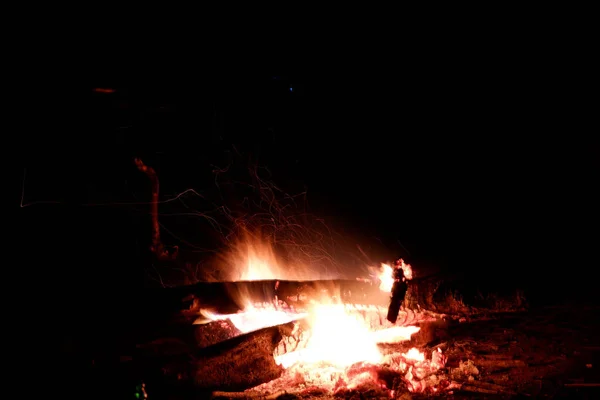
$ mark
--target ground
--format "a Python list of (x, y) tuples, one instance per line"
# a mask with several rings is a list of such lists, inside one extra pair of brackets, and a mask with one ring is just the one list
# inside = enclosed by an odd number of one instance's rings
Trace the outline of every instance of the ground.
[[(435, 396), (447, 398), (485, 398), (496, 399), (529, 397), (540, 398), (599, 398), (600, 394), (600, 377), (600, 330), (596, 320), (600, 308), (572, 306), (538, 308), (524, 312), (481, 315), (466, 317), (447, 318), (443, 321), (424, 324), (421, 332), (415, 335), (412, 342), (388, 347), (385, 352), (401, 351), (415, 345), (426, 353), (439, 347), (448, 358), (445, 369), (438, 371), (436, 379), (445, 380), (461, 386), (438, 394), (420, 394), (410, 393), (403, 387), (396, 390), (394, 397), (403, 399)], [(329, 398), (379, 398), (386, 393), (365, 387), (335, 396), (312, 390), (297, 390), (288, 386), (286, 398), (324, 399)]]
[[(397, 386), (394, 397), (403, 399), (427, 397), (436, 397), (462, 399), (543, 398), (578, 398), (585, 399), (600, 398), (600, 324), (596, 321), (600, 307), (576, 305), (562, 305), (551, 307), (539, 307), (520, 312), (488, 313), (456, 315), (421, 324), (421, 331), (414, 335), (412, 341), (383, 348), (386, 353), (403, 352), (414, 346), (428, 354), (439, 347), (448, 358), (445, 368), (435, 373), (439, 382), (454, 383), (456, 387), (433, 394), (417, 394), (409, 392), (406, 385)], [(135, 361), (123, 356), (120, 362), (103, 364), (97, 359), (91, 364), (82, 364), (68, 375), (73, 384), (78, 382), (97, 393), (98, 398), (106, 398), (105, 394), (112, 398), (132, 398), (136, 386), (143, 380), (147, 384), (148, 399), (173, 399), (198, 398), (182, 393), (163, 396), (153, 391), (152, 380), (131, 369)], [(300, 398), (317, 399), (336, 398), (331, 394), (303, 390), (299, 387), (283, 387), (287, 392), (282, 399)], [(337, 398), (381, 398), (387, 393), (359, 387), (355, 390), (339, 394)], [(114, 359), (112, 352), (107, 349), (104, 355), (106, 359)], [(276, 394), (280, 388), (272, 391), (259, 393), (263, 395)]]
[[(599, 395), (598, 387), (586, 387), (585, 384), (600, 383), (600, 330), (596, 321), (599, 308), (573, 305), (535, 309), (527, 312), (502, 314), (489, 317), (476, 318), (448, 325), (447, 340), (439, 345), (445, 347), (448, 358), (447, 366), (451, 375), (462, 370), (469, 373), (456, 373), (456, 379), (463, 384), (463, 390), (469, 392), (502, 393), (508, 397), (517, 395), (553, 398), (560, 397), (571, 398), (575, 397), (588, 398)], [(460, 363), (471, 362), (475, 368), (460, 368)]]

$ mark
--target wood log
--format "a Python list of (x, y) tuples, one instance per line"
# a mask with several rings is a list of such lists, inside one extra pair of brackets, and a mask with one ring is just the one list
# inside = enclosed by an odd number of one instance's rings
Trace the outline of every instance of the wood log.
[(276, 284), (276, 294), (279, 300), (283, 301), (292, 306), (301, 306), (312, 300), (321, 301), (339, 301), (343, 303), (355, 304), (388, 306), (390, 294), (379, 290), (379, 283), (375, 281), (361, 280), (356, 280), (327, 280), (305, 281), (278, 281)]
[[(190, 353), (243, 334), (228, 318), (195, 325), (187, 324), (170, 324), (149, 336), (147, 331), (144, 340), (140, 339), (136, 347), (140, 353), (158, 356)], [(445, 331), (444, 321), (436, 321), (432, 323), (437, 318), (426, 313), (404, 310), (399, 312), (399, 319), (396, 324), (391, 324), (386, 318), (387, 307), (365, 306), (346, 306), (346, 312), (350, 313), (364, 322), (371, 330), (375, 331), (395, 326), (420, 325), (422, 329), (414, 335), (410, 343), (414, 345), (422, 345), (438, 338), (440, 329)], [(285, 337), (274, 354), (281, 355), (304, 347), (310, 336), (310, 329), (305, 318), (305, 314), (298, 314), (298, 318), (294, 321), (297, 326), (293, 334)]]
[[(379, 290), (378, 282), (362, 280), (327, 280), (305, 281), (263, 280), (261, 281), (215, 282), (206, 282), (175, 288), (149, 290), (140, 299), (134, 327), (137, 344), (150, 342), (156, 339), (175, 336), (181, 337), (180, 329), (188, 329), (199, 318), (201, 309), (206, 309), (221, 314), (230, 314), (243, 310), (249, 303), (268, 303), (302, 310), (312, 301), (339, 301), (350, 304), (375, 306), (388, 309), (391, 294)], [(408, 325), (406, 313), (401, 313), (398, 325)], [(409, 282), (409, 294), (412, 286), (421, 286), (418, 280)], [(376, 317), (381, 325), (381, 320), (378, 315), (371, 313)], [(209, 345), (215, 342), (208, 340), (204, 345)], [(414, 307), (409, 308), (418, 309), (417, 303), (413, 302)], [(185, 338), (190, 337), (189, 333), (183, 333)], [(422, 292), (413, 288), (413, 292)]]
[(173, 356), (153, 356), (148, 354), (144, 357), (138, 357), (139, 365), (145, 368), (145, 379), (149, 393), (153, 391), (158, 392), (182, 389), (206, 392), (218, 390), (235, 391), (241, 391), (275, 379), (281, 375), (283, 368), (277, 365), (273, 356), (274, 352), (284, 337), (291, 335), (294, 327), (293, 323), (288, 323), (251, 332), (190, 353)]
[[(236, 336), (240, 333), (230, 326), (224, 327), (212, 323), (207, 325), (193, 325), (200, 315), (200, 309), (207, 309), (220, 314), (236, 313), (241, 310), (249, 303), (266, 303), (282, 305), (300, 310), (312, 300), (323, 301), (341, 301), (351, 304), (377, 306), (376, 310), (358, 310), (374, 329), (389, 324), (385, 318), (391, 295), (380, 290), (377, 282), (356, 280), (280, 281), (282, 280), (265, 280), (260, 281), (220, 282), (200, 283), (176, 288), (149, 290), (140, 300), (133, 330), (134, 344), (145, 346), (145, 350), (154, 353), (182, 354), (188, 351), (209, 346), (223, 340)], [(407, 325), (414, 324), (414, 313), (408, 310), (401, 312), (396, 325)]]
[(174, 318), (185, 324), (197, 317), (197, 313), (201, 308), (208, 309), (221, 314), (234, 313), (253, 303), (269, 303), (282, 302), (291, 307), (305, 307), (311, 300), (322, 301), (340, 301), (345, 303), (386, 306), (389, 302), (389, 294), (381, 291), (376, 282), (357, 280), (327, 280), (305, 281), (263, 280), (259, 281), (215, 282), (203, 282), (192, 285), (174, 288), (156, 289), (148, 292), (140, 305), (146, 312), (142, 318), (161, 320)]
[(173, 355), (193, 352), (199, 349), (205, 348), (243, 334), (233, 324), (230, 320), (218, 320), (199, 325), (185, 324), (166, 324), (162, 329), (152, 332), (146, 332), (144, 336), (139, 336), (136, 347), (141, 354), (152, 354), (157, 356), (164, 355)]

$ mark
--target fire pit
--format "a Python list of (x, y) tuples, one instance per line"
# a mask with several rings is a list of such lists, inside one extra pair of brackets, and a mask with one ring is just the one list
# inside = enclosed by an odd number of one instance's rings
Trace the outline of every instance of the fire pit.
[[(192, 294), (184, 297), (190, 306), (178, 316), (178, 324), (187, 334), (163, 334), (179, 339), (154, 341), (139, 346), (143, 356), (139, 358), (147, 370), (159, 370), (167, 391), (180, 389), (218, 398), (276, 398), (284, 394), (291, 398), (398, 398), (407, 394), (427, 395), (473, 393), (511, 395), (522, 394), (539, 395), (553, 390), (540, 378), (553, 373), (567, 373), (571, 365), (565, 355), (590, 337), (556, 327), (564, 323), (548, 323), (561, 318), (547, 312), (537, 316), (517, 310), (497, 312), (470, 307), (452, 314), (407, 307), (408, 301), (403, 302), (393, 323), (388, 320), (394, 282), (394, 266), (382, 265), (380, 273), (371, 279), (312, 281), (257, 280), (196, 285)], [(237, 312), (227, 311), (234, 308), (222, 301), (222, 293), (228, 293), (238, 308)], [(409, 264), (400, 264), (404, 277), (413, 278)], [(149, 396), (157, 384), (145, 381)], [(586, 322), (594, 318), (582, 317)]]
[[(273, 308), (259, 310), (255, 307), (248, 311), (228, 316), (212, 315), (213, 320), (229, 319), (242, 333), (257, 326), (255, 321), (261, 315), (262, 319), (281, 322), (280, 318), (294, 318), (293, 322), (282, 325), (288, 329), (281, 329), (281, 339), (273, 351), (275, 366), (282, 367), (281, 376), (245, 391), (248, 396), (267, 396), (282, 392), (298, 395), (312, 394), (335, 395), (350, 391), (376, 390), (380, 394), (392, 398), (397, 390), (424, 392), (450, 388), (452, 384), (444, 375), (435, 375), (445, 365), (446, 359), (440, 347), (428, 354), (415, 347), (411, 337), (421, 329), (416, 325), (434, 321), (442, 316), (421, 312), (401, 311), (404, 324), (394, 325), (385, 320), (386, 307), (318, 303), (304, 312), (284, 313)], [(226, 393), (218, 392), (219, 396), (231, 396)]]
[[(406, 281), (412, 278), (411, 266), (402, 262), (393, 267), (384, 263), (374, 279), (319, 281), (286, 281), (274, 280), (229, 282), (227, 291), (240, 305), (238, 313), (225, 313), (202, 307), (207, 303), (195, 297), (188, 313), (194, 317), (195, 337), (199, 350), (170, 343), (173, 360), (162, 370), (175, 381), (191, 383), (195, 388), (207, 390), (226, 388), (237, 392), (215, 390), (215, 396), (240, 396), (240, 389), (248, 396), (272, 396), (281, 392), (297, 395), (321, 393), (326, 396), (339, 395), (346, 392), (371, 390), (391, 398), (397, 391), (420, 392), (435, 392), (455, 387), (448, 377), (439, 372), (445, 365), (447, 359), (440, 347), (425, 350), (418, 347), (420, 343), (412, 336), (419, 333), (422, 325), (442, 320), (445, 316), (423, 310), (414, 310), (398, 306), (393, 323), (389, 321), (390, 298), (399, 270)], [(181, 359), (181, 355), (192, 352), (193, 356), (192, 367)]]

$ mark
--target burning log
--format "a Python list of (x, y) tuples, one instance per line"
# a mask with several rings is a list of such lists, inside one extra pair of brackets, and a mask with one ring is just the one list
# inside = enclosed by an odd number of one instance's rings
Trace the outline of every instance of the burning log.
[[(202, 324), (199, 329), (207, 329), (195, 335), (196, 343), (185, 346), (176, 340), (166, 341), (168, 345), (151, 353), (146, 347), (146, 359), (162, 360), (155, 369), (163, 372), (160, 377), (171, 388), (183, 387), (202, 391), (227, 390), (242, 390), (275, 381), (275, 385), (284, 385), (283, 381), (275, 379), (287, 371), (286, 379), (301, 376), (308, 382), (321, 382), (320, 374), (330, 374), (332, 378), (330, 391), (356, 390), (356, 385), (367, 384), (390, 391), (393, 385), (380, 383), (378, 364), (386, 360), (378, 344), (391, 344), (410, 340), (410, 336), (420, 328), (413, 326), (391, 326), (385, 318), (387, 308), (349, 304), (319, 304), (312, 308), (310, 313), (282, 313), (272, 304), (264, 309), (249, 307), (245, 312), (226, 315), (204, 314), (211, 322)], [(413, 359), (413, 354), (402, 355), (396, 378), (405, 380), (413, 385), (411, 390), (420, 391), (438, 384), (423, 380), (445, 363), (441, 352), (432, 354), (431, 361), (419, 353), (422, 359)], [(236, 334), (235, 330), (227, 329), (235, 327), (239, 330), (238, 336), (199, 350), (200, 342), (208, 343), (215, 338), (221, 338), (220, 334)], [(310, 297), (323, 296), (323, 286), (304, 282), (303, 291)], [(412, 312), (412, 317), (407, 314), (403, 319), (422, 323), (429, 318), (426, 314)], [(268, 323), (277, 324), (271, 317), (282, 317), (294, 320), (270, 328), (256, 329)], [(220, 332), (212, 332), (212, 327), (222, 323), (227, 323)], [(325, 299), (334, 295), (325, 291)], [(276, 293), (281, 286), (275, 284)], [(406, 370), (409, 363), (413, 369)], [(362, 365), (363, 369), (355, 370)]]
[[(174, 355), (194, 352), (199, 349), (207, 347), (254, 330), (291, 321), (295, 322), (294, 331), (282, 340), (273, 354), (279, 356), (306, 347), (310, 338), (310, 328), (306, 319), (309, 314), (305, 313), (286, 313), (272, 306), (265, 308), (256, 308), (247, 312), (225, 315), (213, 315), (211, 319), (192, 324), (171, 324), (146, 336), (141, 343), (136, 346), (140, 352), (157, 356), (162, 355)], [(385, 319), (386, 308), (382, 307), (346, 305), (332, 305), (337, 308), (336, 313), (343, 313), (354, 318), (373, 332), (373, 339), (385, 347), (389, 343), (395, 343), (404, 331), (386, 331), (394, 326), (390, 323)], [(423, 313), (416, 313), (410, 310), (400, 312), (399, 322), (395, 326), (400, 327), (417, 324), (423, 327), (429, 326), (436, 317)], [(415, 345), (431, 341), (430, 335), (421, 336), (417, 333), (410, 342)]]
[[(390, 294), (379, 289), (377, 282), (358, 280), (334, 280), (300, 281), (264, 280), (260, 281), (216, 282), (205, 282), (187, 286), (151, 291), (141, 301), (136, 326), (138, 333), (137, 343), (149, 343), (157, 339), (176, 337), (193, 346), (204, 347), (238, 334), (226, 329), (222, 332), (214, 332), (221, 328), (214, 324), (202, 327), (199, 321), (204, 310), (215, 314), (228, 315), (240, 312), (255, 304), (265, 304), (280, 310), (286, 310), (293, 314), (304, 309), (313, 301), (320, 303), (344, 303), (353, 309), (348, 312), (360, 313), (371, 328), (393, 325), (386, 318), (386, 312), (390, 303)], [(398, 313), (395, 325), (407, 325), (417, 323), (420, 319), (409, 307)], [(191, 331), (193, 324), (197, 324), (195, 329)]]
[(147, 376), (155, 376), (155, 381), (148, 381), (148, 392), (154, 390), (159, 392), (161, 388), (167, 390), (184, 389), (198, 391), (231, 390), (235, 391), (244, 390), (272, 380), (279, 377), (283, 373), (283, 368), (276, 364), (273, 354), (275, 350), (284, 337), (290, 335), (294, 324), (284, 324), (262, 329), (235, 337), (217, 344), (185, 354), (173, 356), (146, 357), (142, 359), (140, 364), (146, 367)]
[(392, 287), (390, 303), (388, 309), (387, 320), (394, 324), (397, 320), (400, 308), (404, 302), (405, 297), (408, 287), (407, 279), (405, 277), (404, 271), (401, 267), (404, 263), (401, 258), (396, 264), (393, 273), (394, 282)]
[[(356, 315), (372, 330), (384, 329), (395, 325), (402, 326), (418, 324), (430, 319), (426, 312), (412, 310), (408, 308), (399, 311), (396, 322), (391, 324), (386, 318), (390, 294), (379, 289), (377, 282), (354, 280), (295, 281), (263, 280), (259, 281), (219, 282), (203, 283), (175, 288), (157, 290), (142, 299), (136, 325), (136, 343), (141, 351), (154, 354), (170, 355), (181, 354), (207, 347), (250, 331), (269, 326), (264, 311), (268, 309), (280, 315), (270, 322), (273, 326), (303, 317), (302, 313), (312, 300), (322, 304), (345, 302), (346, 312)], [(265, 310), (255, 309), (256, 313), (241, 312), (254, 305), (265, 308)], [(233, 326), (240, 322), (247, 328), (240, 331)], [(234, 323), (227, 319), (233, 315)]]
[(175, 324), (167, 325), (163, 328), (147, 333), (146, 337), (139, 337), (140, 344), (135, 345), (137, 349), (146, 354), (153, 354), (157, 356), (184, 354), (208, 347), (240, 335), (243, 333), (235, 327), (229, 319), (213, 321), (205, 324), (188, 325), (190, 324)]
[(377, 305), (387, 306), (389, 301), (389, 294), (380, 290), (376, 282), (361, 280), (326, 280), (304, 281), (261, 280), (259, 281), (213, 282), (202, 282), (192, 285), (174, 288), (161, 289), (148, 295), (142, 306), (150, 311), (146, 318), (157, 319), (172, 318), (182, 323), (191, 322), (197, 317), (200, 309), (207, 309), (220, 314), (227, 314), (234, 313), (243, 309), (248, 305), (258, 303), (285, 304), (289, 307), (303, 307), (312, 301), (323, 302), (340, 302), (350, 304)]
[(227, 387), (237, 390), (249, 388), (276, 378), (283, 372), (283, 368), (277, 365), (273, 357), (274, 350), (282, 339), (284, 334), (291, 328), (284, 326), (267, 328), (234, 338), (210, 347), (194, 361), (196, 367), (194, 380), (195, 386), (203, 388)]
[(193, 325), (195, 344), (197, 347), (202, 348), (207, 347), (232, 338), (243, 333), (237, 329), (230, 320), (223, 320), (221, 321), (216, 321), (203, 325)]
[(283, 301), (288, 304), (293, 306), (306, 304), (312, 300), (319, 301), (324, 301), (336, 300), (343, 303), (354, 304), (377, 305), (387, 305), (389, 298), (389, 294), (380, 290), (377, 282), (369, 280), (360, 280), (327, 280), (305, 281), (276, 281), (276, 293), (278, 300)]

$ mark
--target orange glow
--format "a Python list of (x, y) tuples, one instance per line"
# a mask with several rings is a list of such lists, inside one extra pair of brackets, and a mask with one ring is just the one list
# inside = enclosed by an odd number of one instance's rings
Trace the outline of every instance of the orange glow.
[(115, 89), (109, 88), (95, 88), (92, 90), (96, 93), (102, 93), (107, 94), (116, 92), (115, 91)]
[(397, 266), (403, 269), (405, 280), (409, 280), (413, 279), (413, 273), (412, 268), (410, 264), (405, 263), (403, 259), (401, 259), (397, 261)]
[[(334, 393), (343, 389), (351, 389), (367, 382), (373, 383), (393, 395), (393, 391), (378, 379), (374, 368), (385, 365), (402, 375), (410, 391), (423, 392), (426, 388), (437, 389), (423, 379), (444, 366), (446, 358), (439, 349), (433, 352), (429, 360), (423, 352), (414, 347), (404, 353), (385, 354), (379, 345), (400, 343), (411, 340), (412, 335), (420, 331), (418, 326), (396, 326), (381, 318), (387, 308), (340, 303), (341, 296), (327, 295), (319, 299), (312, 299), (305, 310), (292, 309), (282, 304), (252, 304), (249, 298), (245, 298), (240, 294), (242, 298), (238, 299), (243, 310), (235, 314), (222, 315), (206, 310), (201, 310), (201, 316), (196, 323), (203, 323), (207, 320), (230, 320), (239, 331), (245, 333), (266, 327), (293, 322), (294, 328), (290, 338), (284, 340), (295, 340), (292, 346), (280, 345), (273, 355), (276, 363), (285, 369), (282, 377), (256, 388), (258, 390), (266, 385), (276, 385), (289, 386), (289, 379), (300, 379), (304, 385), (314, 385)], [(256, 239), (238, 243), (225, 258), (230, 267), (230, 277), (235, 280), (293, 279), (297, 280), (310, 279), (312, 275), (310, 269), (302, 265), (284, 265), (270, 246)], [(412, 279), (412, 267), (399, 259), (393, 266), (382, 264), (378, 275), (380, 291), (391, 292), (394, 268), (402, 268), (406, 279)]]
[(380, 282), (379, 288), (384, 292), (391, 292), (394, 281), (393, 272), (393, 268), (389, 264), (385, 264), (381, 263), (381, 272), (379, 276)]
[[(285, 260), (278, 256), (271, 241), (263, 238), (258, 234), (253, 234), (247, 233), (243, 238), (231, 245), (230, 250), (222, 255), (221, 258), (223, 269), (227, 271), (227, 275), (226, 279), (233, 281), (258, 280), (269, 280), (273, 279), (286, 280), (314, 280), (316, 276), (320, 276), (317, 272), (318, 268), (313, 266), (307, 265), (295, 259)], [(332, 279), (338, 276), (331, 276), (325, 277), (321, 276), (319, 279)]]
[[(382, 262), (380, 272), (378, 276), (380, 283), (379, 287), (381, 291), (387, 292), (391, 292), (394, 282), (394, 268), (388, 264)], [(404, 274), (405, 280), (410, 280), (413, 278), (413, 274), (411, 265), (404, 262), (403, 259), (399, 259), (395, 264), (395, 268), (402, 268)]]

